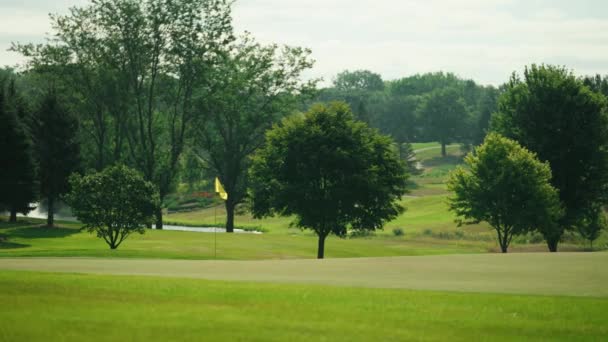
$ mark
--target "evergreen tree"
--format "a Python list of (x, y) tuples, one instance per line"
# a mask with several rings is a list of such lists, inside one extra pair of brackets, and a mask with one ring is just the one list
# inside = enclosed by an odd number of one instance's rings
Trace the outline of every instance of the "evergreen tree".
[(33, 209), (30, 204), (36, 200), (38, 185), (36, 179), (36, 162), (34, 157), (33, 144), (25, 127), (18, 117), (14, 107), (10, 106), (11, 101), (8, 97), (3, 82), (0, 82), (0, 209), (10, 210), (10, 222), (16, 222), (16, 213), (26, 214)]
[(38, 113), (36, 130), (37, 144), (37, 150), (40, 166), (41, 193), (48, 203), (47, 227), (53, 227), (56, 200), (68, 191), (68, 177), (79, 167), (79, 146), (76, 139), (76, 134), (78, 126), (77, 120), (62, 106), (57, 95), (54, 91), (50, 91), (43, 97)]

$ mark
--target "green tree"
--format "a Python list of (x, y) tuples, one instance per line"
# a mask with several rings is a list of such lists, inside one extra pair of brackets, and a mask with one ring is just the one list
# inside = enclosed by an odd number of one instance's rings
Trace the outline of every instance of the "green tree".
[(580, 235), (587, 240), (590, 244), (590, 248), (593, 249), (593, 243), (608, 226), (606, 215), (604, 210), (601, 206), (595, 205), (588, 210), (585, 214), (584, 218), (577, 224), (577, 229)]
[[(141, 171), (146, 179), (154, 183), (159, 189), (161, 202), (173, 187), (179, 170), (179, 159), (184, 149), (194, 115), (194, 105), (200, 95), (194, 90), (207, 86), (207, 74), (211, 73), (220, 54), (219, 48), (232, 41), (231, 0), (172, 0), (168, 1), (146, 0), (95, 0), (84, 6), (72, 8), (67, 15), (52, 17), (55, 38), (44, 45), (17, 45), (12, 48), (30, 58), (32, 68), (50, 70), (51, 78), (62, 80), (62, 84), (73, 85), (69, 94), (76, 93), (76, 105), (83, 118), (82, 122), (84, 146), (95, 156), (94, 166), (98, 169), (115, 162), (124, 162)], [(162, 229), (162, 210), (158, 207), (156, 227)]]
[(583, 83), (595, 92), (600, 93), (608, 97), (608, 75), (603, 77), (597, 73), (595, 76), (587, 76), (582, 79)]
[(448, 189), (454, 193), (449, 199), (449, 207), (459, 218), (458, 222), (463, 224), (463, 219), (475, 222), (486, 221), (496, 230), (499, 244), (503, 253), (506, 253), (513, 236), (526, 233), (535, 229), (553, 225), (562, 214), (557, 191), (550, 185), (551, 169), (547, 163), (541, 163), (533, 153), (523, 148), (516, 142), (491, 132), (486, 138), (483, 144), (464, 158), (466, 167), (459, 167), (451, 173), (448, 182)]
[(435, 140), (440, 142), (442, 149), (442, 156), (447, 156), (446, 147), (449, 143), (462, 138), (464, 129), (467, 123), (468, 115), (465, 103), (458, 89), (450, 87), (437, 90), (429, 94), (422, 103), (419, 109), (420, 120), (425, 124), (425, 136), (430, 139)]
[(346, 236), (349, 229), (360, 231), (380, 229), (384, 223), (400, 214), (404, 210), (397, 201), (406, 193), (407, 173), (402, 163), (395, 155), (390, 137), (381, 135), (364, 123), (355, 121), (349, 107), (343, 103), (332, 103), (328, 105), (315, 105), (305, 115), (296, 115), (285, 119), (267, 133), (265, 145), (255, 153), (251, 170), (252, 213), (258, 218), (276, 214), (284, 216), (296, 215), (295, 225), (303, 229), (312, 229), (318, 236), (318, 258), (323, 258), (325, 242), (328, 235)]
[(17, 213), (26, 214), (33, 209), (31, 205), (37, 198), (38, 192), (37, 167), (33, 144), (25, 124), (19, 118), (15, 107), (10, 106), (11, 99), (8, 98), (4, 79), (0, 79), (0, 210), (5, 209), (10, 212), (10, 222), (16, 222)]
[(334, 88), (340, 91), (382, 91), (384, 88), (384, 83), (380, 75), (367, 70), (350, 71), (346, 70), (338, 74), (333, 82)]
[(236, 43), (228, 47), (223, 60), (215, 70), (211, 90), (200, 104), (200, 115), (197, 121), (196, 137), (198, 154), (213, 174), (217, 175), (229, 196), (225, 202), (226, 212), (226, 232), (233, 232), (235, 207), (245, 199), (247, 194), (248, 172), (251, 154), (263, 143), (264, 133), (276, 121), (294, 110), (299, 96), (307, 92), (314, 87), (314, 81), (305, 82), (300, 80), (302, 72), (312, 67), (309, 50), (296, 47), (285, 47), (281, 49), (276, 45), (263, 46), (255, 42), (250, 36), (246, 35)]
[(47, 221), (47, 227), (53, 227), (56, 200), (68, 191), (68, 177), (80, 167), (80, 155), (79, 144), (76, 138), (76, 134), (78, 127), (78, 121), (63, 105), (55, 92), (51, 89), (42, 100), (36, 118), (36, 148), (40, 169), (40, 176), (41, 194), (47, 201), (48, 210)]
[(552, 184), (559, 192), (560, 199), (565, 209), (565, 214), (559, 224), (543, 232), (550, 251), (557, 251), (558, 244), (565, 230), (573, 229), (584, 216), (585, 212), (595, 205), (606, 203), (608, 192), (608, 118), (606, 97), (591, 90), (565, 68), (541, 65), (533, 65), (526, 68), (523, 74), (523, 79), (514, 74), (506, 87), (505, 93), (500, 97), (497, 114), (493, 118), (492, 125), (494, 130), (508, 137), (516, 140), (525, 147), (537, 154), (540, 160), (549, 162), (553, 173)]
[(156, 189), (153, 184), (144, 180), (141, 174), (134, 170), (122, 165), (117, 165), (96, 173), (84, 176), (73, 174), (69, 181), (71, 190), (65, 199), (72, 209), (73, 213), (89, 232), (95, 232), (99, 238), (103, 238), (112, 250), (117, 249), (126, 238), (133, 233), (143, 234), (147, 225), (152, 224), (155, 213), (159, 205), (159, 197)]

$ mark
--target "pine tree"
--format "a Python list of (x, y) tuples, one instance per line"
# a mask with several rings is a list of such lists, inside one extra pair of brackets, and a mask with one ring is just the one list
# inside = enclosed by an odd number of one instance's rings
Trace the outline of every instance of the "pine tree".
[(56, 93), (52, 90), (43, 97), (38, 113), (36, 131), (38, 156), (40, 163), (41, 194), (47, 201), (48, 206), (47, 227), (53, 227), (56, 200), (68, 191), (68, 176), (79, 168), (79, 146), (76, 139), (76, 134), (78, 126), (77, 120), (62, 106)]
[(0, 208), (10, 211), (10, 222), (16, 222), (16, 213), (26, 214), (34, 208), (30, 206), (36, 199), (38, 186), (36, 174), (36, 163), (32, 141), (24, 125), (19, 119), (14, 106), (8, 105), (13, 101), (9, 98), (2, 81), (0, 85)]

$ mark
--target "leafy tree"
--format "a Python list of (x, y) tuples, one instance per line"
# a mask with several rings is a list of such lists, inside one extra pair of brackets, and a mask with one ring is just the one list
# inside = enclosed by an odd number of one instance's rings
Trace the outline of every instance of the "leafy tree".
[(330, 234), (345, 237), (349, 229), (357, 231), (371, 231), (382, 228), (383, 224), (403, 211), (398, 201), (406, 191), (407, 173), (391, 146), (391, 139), (378, 133), (361, 122), (354, 121), (350, 110), (345, 103), (332, 103), (328, 105), (317, 105), (304, 115), (296, 115), (285, 119), (267, 133), (265, 145), (254, 155), (251, 171), (252, 214), (258, 218), (276, 214), (284, 216), (296, 215), (295, 225), (303, 229), (312, 229), (318, 236), (318, 258), (323, 258), (326, 237)]
[(72, 175), (69, 181), (71, 190), (66, 199), (74, 214), (89, 232), (95, 232), (99, 238), (103, 238), (112, 250), (117, 249), (126, 238), (133, 233), (144, 234), (146, 225), (152, 224), (156, 210), (159, 205), (159, 197), (156, 189), (153, 184), (144, 180), (141, 174), (134, 170), (122, 165), (107, 168), (103, 171), (83, 176), (76, 174)]
[(55, 201), (68, 191), (68, 177), (80, 167), (80, 153), (79, 144), (76, 138), (76, 134), (78, 127), (78, 121), (63, 105), (55, 92), (51, 89), (42, 100), (36, 118), (36, 147), (40, 168), (40, 175), (41, 195), (46, 198), (48, 207), (47, 226), (54, 227)]
[(281, 49), (276, 45), (263, 46), (253, 40), (250, 36), (246, 35), (235, 44), (228, 46), (223, 60), (214, 71), (214, 77), (210, 87), (212, 91), (201, 101), (195, 139), (199, 155), (210, 169), (220, 180), (229, 196), (225, 202), (226, 212), (226, 232), (233, 232), (235, 207), (245, 199), (248, 180), (247, 175), (251, 154), (263, 143), (264, 133), (273, 123), (293, 110), (300, 94), (307, 93), (314, 85), (315, 81), (305, 82), (300, 80), (302, 72), (312, 67), (309, 50), (296, 47), (285, 47)]
[[(206, 80), (220, 54), (219, 48), (232, 41), (231, 0), (175, 0), (167, 1), (145, 0), (96, 0), (83, 7), (74, 7), (66, 16), (53, 16), (54, 39), (45, 45), (17, 45), (12, 48), (31, 58), (31, 65), (37, 69), (51, 69), (51, 77), (63, 79), (64, 84), (72, 83), (83, 119), (84, 141), (93, 143), (85, 144), (95, 157), (95, 166), (98, 170), (114, 162), (125, 162), (141, 171), (146, 179), (158, 186), (161, 202), (174, 185), (179, 167), (179, 160), (184, 148), (194, 116), (194, 106), (199, 94), (194, 90), (206, 86)], [(158, 207), (156, 227), (162, 229), (162, 210)]]
[(550, 251), (557, 251), (558, 244), (565, 230), (573, 229), (591, 207), (606, 203), (608, 192), (608, 118), (606, 98), (601, 94), (593, 92), (570, 72), (561, 67), (532, 65), (524, 70), (523, 79), (514, 74), (506, 87), (505, 93), (500, 97), (497, 114), (493, 118), (492, 124), (495, 131), (516, 140), (525, 147), (537, 154), (540, 160), (549, 162), (553, 173), (552, 184), (559, 192), (560, 198), (566, 213), (557, 225), (543, 232)]
[(602, 231), (608, 227), (608, 223), (606, 219), (606, 215), (604, 209), (600, 206), (597, 205), (590, 208), (586, 213), (584, 217), (577, 225), (577, 229), (581, 236), (590, 242), (590, 248), (593, 249), (593, 243), (600, 235)]
[(417, 117), (417, 110), (422, 100), (422, 96), (387, 96), (374, 108), (379, 116), (373, 124), (377, 127), (385, 134), (390, 135), (395, 141), (403, 143), (416, 141), (420, 139), (420, 129)]
[(464, 100), (456, 88), (445, 88), (434, 91), (428, 95), (422, 103), (419, 109), (419, 114), (421, 122), (425, 123), (426, 137), (440, 142), (442, 149), (442, 156), (447, 156), (446, 146), (450, 143), (461, 138), (467, 121), (468, 115)]
[(523, 148), (516, 142), (491, 132), (486, 138), (483, 144), (465, 158), (466, 168), (459, 167), (451, 173), (448, 182), (448, 189), (454, 193), (449, 200), (449, 208), (459, 216), (459, 224), (468, 219), (474, 222), (486, 221), (495, 229), (502, 252), (506, 253), (513, 236), (526, 233), (536, 228), (550, 226), (562, 215), (557, 190), (550, 185), (551, 173), (549, 165), (538, 160), (535, 154)]
[(9, 105), (11, 100), (8, 96), (5, 85), (5, 80), (0, 79), (0, 210), (5, 209), (10, 212), (10, 222), (16, 222), (16, 213), (26, 214), (33, 209), (30, 204), (37, 199), (38, 192), (37, 167), (33, 144), (25, 124), (19, 118), (16, 108)]
[(340, 91), (352, 91), (356, 90), (361, 91), (382, 91), (384, 88), (384, 83), (380, 75), (367, 70), (358, 70), (352, 72), (347, 70), (338, 74), (333, 82), (334, 88)]
[(597, 74), (598, 75), (584, 77), (582, 81), (583, 81), (584, 85), (588, 86), (589, 88), (595, 92), (603, 94), (604, 96), (608, 96), (608, 76), (606, 76), (602, 77), (601, 75)]
[(479, 99), (475, 112), (476, 113), (475, 118), (476, 122), (474, 122), (475, 127), (471, 130), (473, 134), (472, 143), (479, 146), (484, 140), (490, 129), (490, 125), (492, 114), (496, 113), (498, 100), (501, 90), (490, 86), (490, 87), (483, 88), (482, 94)]

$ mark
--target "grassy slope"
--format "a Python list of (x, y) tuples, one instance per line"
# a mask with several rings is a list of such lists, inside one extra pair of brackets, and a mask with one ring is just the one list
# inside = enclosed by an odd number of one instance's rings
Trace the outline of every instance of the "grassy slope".
[(608, 298), (591, 298), (447, 293), (420, 291), (291, 285), (235, 283), (182, 279), (2, 272), (0, 276), (0, 300), (9, 310), (0, 310), (0, 339), (15, 341), (76, 341), (89, 340), (104, 341), (131, 340), (164, 341), (168, 340), (193, 341), (207, 340), (218, 341), (240, 340), (263, 341), (305, 341), (316, 340), (349, 341), (414, 340), (436, 341), (443, 340), (457, 341), (486, 340), (490, 341), (523, 340), (602, 340), (608, 333)]

